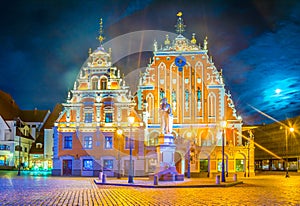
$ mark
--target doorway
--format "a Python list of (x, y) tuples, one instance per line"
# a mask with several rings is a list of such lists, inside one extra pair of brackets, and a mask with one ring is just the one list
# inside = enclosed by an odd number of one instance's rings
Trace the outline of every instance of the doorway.
[(72, 160), (63, 160), (63, 176), (71, 176), (72, 174)]

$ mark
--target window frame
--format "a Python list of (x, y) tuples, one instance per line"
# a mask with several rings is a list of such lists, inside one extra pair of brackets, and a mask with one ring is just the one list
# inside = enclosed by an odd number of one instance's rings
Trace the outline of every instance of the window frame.
[[(103, 159), (103, 170), (108, 171), (112, 171), (114, 168), (114, 160), (112, 159)], [(106, 167), (106, 162), (111, 162), (110, 166), (108, 167)]]
[[(92, 171), (94, 167), (94, 160), (92, 159), (83, 159), (82, 162), (82, 170), (87, 171)], [(89, 164), (90, 164), (90, 165), (86, 167), (86, 163)]]
[(86, 149), (93, 149), (93, 137), (91, 136), (84, 136), (83, 139), (83, 148)]
[[(66, 150), (74, 148), (73, 147), (73, 136), (71, 135), (67, 135), (63, 137), (63, 149)], [(66, 141), (67, 138), (71, 138), (67, 140)], [(68, 141), (69, 144), (67, 144)], [(71, 147), (66, 147), (69, 146)]]
[[(113, 136), (105, 136), (104, 139), (104, 149), (113, 149)], [(107, 147), (107, 143), (110, 142), (111, 146), (110, 144), (110, 147)], [(110, 140), (111, 141), (108, 140), (109, 138)]]

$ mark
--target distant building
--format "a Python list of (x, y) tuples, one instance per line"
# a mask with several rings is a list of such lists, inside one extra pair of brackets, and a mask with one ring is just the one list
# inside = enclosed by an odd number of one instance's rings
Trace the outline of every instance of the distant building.
[(10, 95), (0, 90), (0, 168), (5, 168), (9, 169), (18, 168), (21, 164), (22, 169), (27, 168), (31, 168), (35, 163), (31, 159), (30, 151), (31, 147), (35, 142), (41, 131), (41, 129), (51, 112), (47, 110), (20, 110), (15, 102)]
[(30, 149), (30, 163), (29, 167), (36, 170), (50, 170), (52, 169), (53, 147), (53, 129), (54, 123), (62, 109), (62, 105), (61, 104), (57, 104), (45, 122), (40, 130), (39, 134), (35, 141), (32, 145)]
[(296, 118), (291, 118), (284, 121), (276, 122), (275, 123), (257, 126), (257, 128), (253, 130), (255, 137), (256, 148), (255, 151), (255, 169), (259, 171), (285, 171), (288, 166), (288, 171), (300, 171), (300, 143), (299, 139), (300, 117), (294, 117)]
[[(172, 40), (168, 35), (162, 45), (154, 40), (153, 49), (153, 57), (145, 72), (140, 75), (136, 94), (132, 96), (119, 70), (110, 63), (111, 51), (107, 52), (102, 45), (103, 37), (101, 31), (99, 36), (100, 46), (94, 51), (89, 53), (89, 57), (82, 67), (72, 89), (69, 93), (67, 102), (63, 104), (64, 109), (57, 120), (54, 130), (54, 142), (53, 175), (68, 175), (97, 176), (100, 170), (111, 176), (127, 175), (129, 168), (129, 152), (130, 138), (134, 138), (133, 156), (134, 176), (145, 176), (153, 173), (157, 169), (159, 156), (157, 149), (161, 132), (161, 120), (159, 109), (162, 99), (166, 98), (172, 107), (173, 121), (173, 129), (172, 133), (175, 138), (176, 150), (174, 160), (178, 173), (183, 174), (190, 172), (194, 177), (207, 176), (211, 177), (221, 172), (222, 158), (222, 141), (224, 145), (224, 153), (225, 169), (227, 174), (239, 173), (250, 176), (254, 175), (254, 147), (253, 136), (251, 132), (242, 134), (243, 128), (241, 119), (237, 114), (231, 95), (225, 88), (222, 71), (218, 71), (208, 53), (208, 41), (206, 37), (201, 45), (193, 34), (191, 41), (182, 35), (185, 27), (181, 14), (179, 14), (176, 26), (177, 36)], [(134, 116), (135, 124), (130, 125), (127, 116)], [(121, 130), (122, 136), (117, 132)]]

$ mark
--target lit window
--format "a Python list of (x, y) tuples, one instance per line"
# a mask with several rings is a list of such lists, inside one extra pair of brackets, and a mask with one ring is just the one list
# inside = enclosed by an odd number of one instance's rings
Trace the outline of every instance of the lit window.
[[(218, 162), (218, 171), (221, 172), (222, 170), (222, 159), (219, 159)], [(226, 159), (224, 162), (224, 167), (226, 171), (227, 166), (226, 165)]]
[(106, 138), (105, 136), (105, 149), (112, 149), (112, 137), (111, 136), (107, 136)]
[(88, 136), (84, 137), (84, 148), (87, 149), (92, 149), (92, 136)]
[(208, 160), (204, 159), (200, 160), (200, 171), (206, 171), (207, 173), (208, 169)]
[(106, 170), (113, 170), (113, 160), (111, 159), (105, 159), (103, 163), (103, 169)]
[(64, 139), (64, 147), (62, 148), (67, 149), (72, 149), (72, 136), (65, 136)]
[(88, 112), (89, 113), (85, 113), (85, 123), (92, 123), (92, 117), (93, 117), (92, 113)]
[(242, 159), (236, 159), (236, 172), (244, 172), (244, 160)]
[(83, 162), (83, 170), (93, 170), (93, 160), (91, 159), (84, 159)]
[(113, 113), (105, 113), (105, 121), (106, 123), (110, 123), (113, 122)]

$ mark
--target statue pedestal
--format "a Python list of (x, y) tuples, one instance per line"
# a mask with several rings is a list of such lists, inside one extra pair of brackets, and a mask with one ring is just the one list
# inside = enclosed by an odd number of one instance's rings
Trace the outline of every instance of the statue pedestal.
[(172, 181), (183, 181), (184, 179), (184, 175), (178, 174), (177, 170), (176, 169), (174, 159), (176, 146), (174, 143), (174, 136), (171, 134), (160, 134), (159, 137), (159, 143), (156, 148), (158, 156), (158, 164), (154, 175), (157, 175), (159, 180)]

